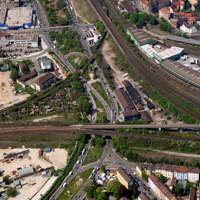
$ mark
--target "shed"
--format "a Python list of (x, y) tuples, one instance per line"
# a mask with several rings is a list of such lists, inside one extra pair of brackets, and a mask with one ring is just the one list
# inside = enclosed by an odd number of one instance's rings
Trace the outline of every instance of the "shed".
[(51, 148), (45, 148), (45, 152), (51, 152)]
[(18, 170), (19, 174), (20, 178), (21, 177), (32, 174), (34, 173), (34, 169), (31, 167), (28, 167)]
[(18, 189), (22, 188), (21, 184), (19, 180), (18, 180), (14, 181), (14, 182), (16, 189)]

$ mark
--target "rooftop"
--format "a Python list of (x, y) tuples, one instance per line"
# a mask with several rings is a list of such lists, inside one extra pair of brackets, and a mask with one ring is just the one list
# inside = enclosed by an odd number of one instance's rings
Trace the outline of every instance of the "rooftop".
[(47, 73), (41, 77), (37, 79), (36, 79), (34, 83), (40, 86), (41, 85), (48, 80), (54, 77), (55, 77), (55, 75), (51, 73)]
[(189, 44), (196, 45), (200, 45), (200, 41), (192, 39), (188, 39), (181, 37), (171, 35), (167, 35), (164, 37), (168, 40), (170, 40), (184, 43)]
[(7, 25), (12, 27), (13, 26), (22, 26), (27, 23), (31, 23), (32, 21), (32, 17), (33, 9), (29, 7), (11, 7), (13, 8), (9, 8), (8, 12), (7, 10), (7, 15), (5, 24), (7, 24)]
[(152, 118), (151, 117), (147, 111), (144, 111), (140, 112), (140, 113), (142, 121), (149, 123), (152, 122)]
[(176, 62), (172, 60), (167, 59), (163, 61), (162, 60), (162, 64), (164, 64), (167, 68), (168, 66), (168, 69), (180, 77), (186, 79), (191, 82), (195, 83), (200, 84), (200, 72), (198, 72), (183, 65)]
[(170, 8), (168, 7), (163, 7), (165, 8), (161, 8), (159, 11), (166, 13), (169, 13), (170, 12)]
[(135, 12), (135, 11), (131, 5), (128, 1), (123, 1), (119, 3), (121, 3), (121, 4), (128, 13), (132, 13)]
[(30, 79), (37, 75), (37, 73), (34, 69), (31, 73), (25, 75), (18, 79), (20, 82), (25, 82), (25, 81)]
[(125, 110), (127, 111), (123, 111), (122, 113), (124, 117), (130, 117), (128, 116), (138, 115), (139, 113), (137, 111), (133, 110)]
[(0, 24), (4, 24), (5, 23), (5, 19), (7, 11), (7, 8), (2, 6), (0, 8)]
[(151, 42), (156, 43), (156, 40), (155, 40), (145, 33), (139, 29), (133, 26), (132, 26), (128, 28), (129, 33), (130, 32), (140, 45), (142, 45), (148, 42)]
[(134, 109), (134, 105), (133, 104), (129, 98), (127, 94), (124, 90), (123, 88), (118, 88), (114, 90), (115, 94), (120, 102), (124, 110)]
[(38, 42), (38, 33), (34, 33), (31, 31), (16, 31), (12, 34), (10, 35), (14, 35), (14, 40), (16, 41), (27, 40), (31, 40), (31, 42)]
[(120, 167), (117, 169), (117, 173), (118, 173), (123, 177), (126, 182), (130, 182), (131, 180), (131, 179), (128, 175), (124, 170), (122, 167)]
[(139, 196), (140, 199), (143, 200), (150, 200), (150, 198), (145, 194), (147, 193), (141, 192)]

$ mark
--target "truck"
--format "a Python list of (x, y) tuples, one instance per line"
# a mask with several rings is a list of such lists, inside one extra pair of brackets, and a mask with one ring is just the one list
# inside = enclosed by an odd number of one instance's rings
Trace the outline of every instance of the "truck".
[(85, 152), (85, 147), (82, 152), (82, 156)]
[(70, 170), (69, 176), (73, 174), (72, 170), (71, 172)]
[(68, 184), (66, 183), (64, 183), (63, 186), (64, 187)]
[(125, 75), (124, 73), (124, 78), (128, 77), (129, 75), (127, 72)]

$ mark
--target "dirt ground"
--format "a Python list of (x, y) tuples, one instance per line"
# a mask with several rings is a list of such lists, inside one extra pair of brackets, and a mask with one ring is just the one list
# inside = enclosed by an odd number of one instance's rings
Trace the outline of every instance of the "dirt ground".
[[(40, 165), (42, 169), (43, 168), (47, 168), (53, 166), (57, 170), (58, 168), (62, 168), (65, 166), (68, 156), (68, 152), (64, 149), (54, 149), (56, 150), (49, 153), (43, 153), (50, 159), (53, 164), (50, 163), (46, 161), (41, 158), (39, 158), (39, 150), (41, 149), (31, 149), (30, 147), (29, 151), (30, 151), (28, 155), (24, 155), (24, 157), (22, 158), (15, 159), (9, 163), (4, 162), (4, 163), (0, 162), (0, 168), (4, 170), (4, 174), (2, 175), (9, 175), (12, 179), (15, 175), (11, 174), (13, 170), (17, 170), (17, 168), (22, 167), (25, 165), (30, 165), (34, 168), (38, 165)], [(48, 178), (41, 177), (41, 174), (37, 175), (34, 175), (20, 180), (22, 185), (22, 187), (18, 192), (17, 196), (15, 198), (16, 200), (20, 200), (29, 198), (33, 196), (37, 191), (39, 191), (48, 179)], [(18, 153), (27, 149), (23, 148), (19, 148), (17, 149), (11, 149), (13, 150), (5, 149), (0, 149), (0, 160), (2, 160), (5, 155), (2, 154), (7, 153), (5, 154), (14, 153)], [(36, 184), (32, 186), (29, 185), (30, 182), (36, 182)], [(4, 181), (3, 180), (3, 176), (0, 177), (0, 182)], [(3, 188), (0, 188), (0, 192), (4, 190)], [(29, 191), (27, 194), (27, 190)]]
[(98, 17), (93, 9), (87, 0), (71, 0), (71, 2), (73, 6), (75, 9), (76, 16), (80, 17), (84, 22), (89, 23), (94, 23), (98, 18)]
[(8, 89), (6, 83), (5, 75), (6, 74), (2, 73), (0, 75), (0, 102), (9, 101), (10, 101), (9, 94), (8, 93)]

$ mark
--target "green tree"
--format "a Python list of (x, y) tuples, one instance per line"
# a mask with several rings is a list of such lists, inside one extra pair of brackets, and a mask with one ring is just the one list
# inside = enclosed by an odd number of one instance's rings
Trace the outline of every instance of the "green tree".
[(131, 159), (133, 154), (132, 155), (132, 150), (130, 149), (126, 151), (124, 155), (126, 157), (124, 158)]
[(103, 145), (103, 141), (104, 142), (102, 137), (100, 138), (96, 138), (95, 140), (95, 144), (99, 146), (100, 147), (104, 146)]
[(155, 17), (153, 16), (152, 15), (149, 21), (151, 25), (156, 25), (158, 23)]
[(11, 71), (10, 78), (14, 81), (16, 81), (17, 80), (19, 76), (18, 77), (18, 72), (16, 70), (12, 70), (14, 71)]
[(164, 159), (165, 159), (163, 155), (160, 159), (160, 162), (163, 163), (164, 163)]
[(149, 181), (148, 180), (148, 175), (144, 172), (143, 174), (142, 172), (142, 176), (143, 180)]
[(103, 163), (101, 166), (101, 171), (105, 173), (106, 169), (106, 167)]
[(130, 16), (130, 23), (133, 24), (137, 23), (139, 19), (139, 13), (132, 13)]
[(107, 198), (105, 193), (100, 193), (102, 194), (98, 194), (98, 196), (97, 200), (106, 200)]
[(91, 106), (87, 99), (86, 98), (83, 102), (83, 110), (87, 115), (89, 113), (90, 107)]
[(10, 197), (14, 196), (16, 192), (16, 189), (11, 187), (9, 187), (6, 191), (7, 195)]
[(181, 165), (181, 160), (182, 159), (178, 158), (177, 157), (175, 165), (176, 164), (177, 165)]
[(95, 146), (95, 138), (92, 138), (91, 143), (92, 146)]
[(139, 194), (137, 186), (134, 184), (133, 187), (132, 195), (132, 199), (134, 199), (138, 198), (138, 194)]
[(159, 179), (163, 182), (165, 182), (165, 177), (161, 174), (160, 173)]
[(94, 197), (94, 193), (93, 188), (88, 188), (86, 194), (87, 197), (92, 198)]
[(110, 181), (107, 185), (107, 192), (112, 194), (114, 197), (118, 198), (118, 197), (120, 190), (120, 185), (121, 185), (119, 181), (117, 180), (114, 180)]
[(175, 185), (175, 192), (177, 196), (182, 196), (184, 191), (184, 188), (182, 183), (179, 183)]
[(6, 185), (7, 184), (9, 180), (10, 179), (6, 176), (3, 177), (3, 181)]
[(148, 157), (146, 162), (149, 163), (154, 163), (154, 160), (150, 157)]
[(186, 33), (183, 33), (183, 37), (185, 38), (189, 38), (188, 37)]
[(199, 167), (199, 162), (200, 161), (196, 160), (195, 161), (192, 165), (192, 167)]
[(186, 3), (186, 9), (192, 8), (191, 7), (191, 5), (189, 1)]

